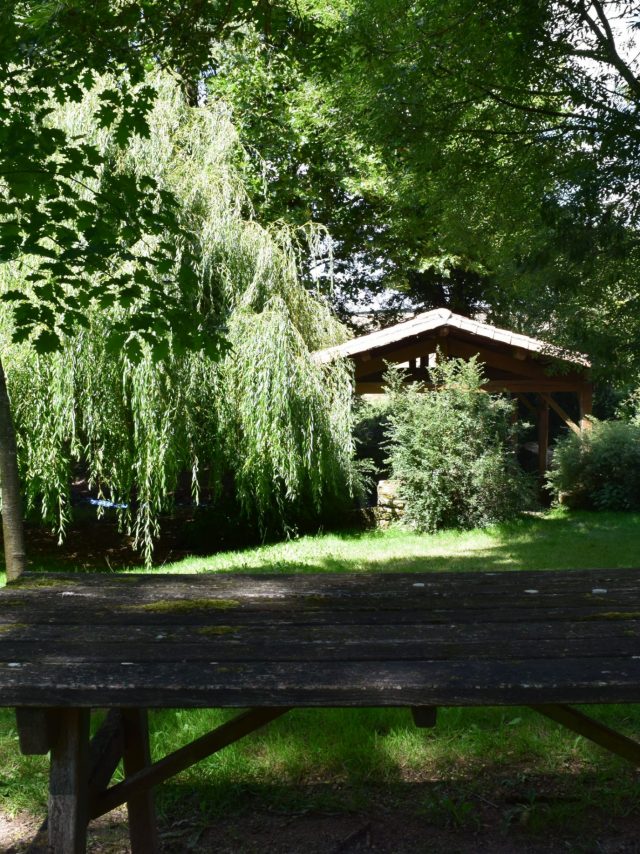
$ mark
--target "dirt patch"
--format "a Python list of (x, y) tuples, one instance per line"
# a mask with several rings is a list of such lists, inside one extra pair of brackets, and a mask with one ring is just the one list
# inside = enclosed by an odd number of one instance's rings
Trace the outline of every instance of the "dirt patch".
[[(279, 811), (248, 794), (241, 812), (207, 821), (191, 799), (172, 804), (172, 816), (165, 816), (159, 823), (162, 854), (301, 854), (458, 854), (640, 854), (640, 814), (636, 811), (614, 818), (604, 810), (593, 809), (587, 819), (578, 813), (563, 823), (561, 815), (540, 826), (541, 816), (567, 807), (567, 798), (541, 794), (536, 804), (524, 792), (510, 791), (501, 798), (491, 789), (486, 798), (457, 788), (439, 789), (436, 799), (432, 787), (418, 787), (400, 796), (390, 787), (372, 786), (367, 808), (348, 813), (308, 809), (293, 812)], [(91, 824), (88, 849), (91, 854), (129, 854), (126, 811), (121, 809)], [(9, 854), (25, 853), (40, 824), (37, 818), (23, 814), (11, 818), (0, 813), (0, 850)]]
[[(42, 824), (42, 818), (24, 813), (10, 817), (0, 811), (0, 851), (6, 854), (24, 854), (28, 851), (32, 854), (46, 854), (46, 845), (39, 847), (30, 847)], [(130, 847), (128, 841), (128, 835), (126, 809), (114, 810), (110, 815), (91, 823), (90, 828), (88, 851), (92, 854), (128, 854)]]

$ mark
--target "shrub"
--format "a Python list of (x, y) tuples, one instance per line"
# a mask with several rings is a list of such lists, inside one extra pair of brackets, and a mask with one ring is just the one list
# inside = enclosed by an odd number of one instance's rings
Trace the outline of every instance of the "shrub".
[(489, 395), (481, 389), (483, 378), (478, 362), (453, 359), (441, 363), (430, 370), (431, 380), (439, 390), (425, 392), (422, 385), (402, 386), (402, 376), (395, 370), (387, 373), (391, 399), (387, 437), (393, 475), (399, 482), (400, 495), (405, 500), (405, 521), (418, 530), (431, 532), (444, 527), (477, 527), (508, 518), (533, 503), (534, 490), (532, 482), (517, 464), (511, 402), (503, 397)]
[(571, 508), (606, 510), (640, 510), (640, 424), (621, 421), (598, 421), (594, 419), (589, 430), (584, 431), (579, 435), (572, 433), (556, 443), (552, 466), (547, 477), (547, 485), (556, 500)]

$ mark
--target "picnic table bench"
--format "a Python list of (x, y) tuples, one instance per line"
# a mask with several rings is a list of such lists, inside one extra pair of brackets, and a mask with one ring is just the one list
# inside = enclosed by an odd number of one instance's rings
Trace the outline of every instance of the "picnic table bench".
[[(133, 852), (158, 852), (151, 787), (296, 707), (348, 707), (387, 706), (411, 708), (417, 726), (433, 726), (438, 706), (528, 705), (640, 766), (640, 744), (591, 719), (567, 704), (640, 702), (640, 569), (619, 570), (521, 571), (462, 573), (240, 574), (165, 575), (159, 574), (62, 575), (28, 573), (0, 591), (0, 705), (16, 708), (21, 750), (26, 754), (51, 753), (47, 848), (58, 854), (85, 852), (87, 821), (127, 802)], [(149, 753), (147, 709), (160, 708), (228, 707), (247, 710), (210, 733), (152, 763)], [(109, 710), (92, 742), (89, 737), (90, 709)], [(121, 758), (126, 778), (121, 783), (109, 784)]]

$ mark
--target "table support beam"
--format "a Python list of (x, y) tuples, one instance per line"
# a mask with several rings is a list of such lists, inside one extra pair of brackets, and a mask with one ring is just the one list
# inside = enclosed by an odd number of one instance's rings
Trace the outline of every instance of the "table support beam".
[(57, 710), (56, 732), (51, 751), (48, 827), (49, 851), (53, 854), (84, 854), (86, 847), (88, 816), (89, 734), (90, 709), (69, 708)]
[[(148, 788), (130, 797), (127, 802), (131, 848), (132, 854), (157, 854), (160, 850), (152, 789)], [(148, 714), (146, 709), (122, 709), (123, 739), (123, 761), (126, 780), (138, 772), (143, 771), (151, 765), (148, 725)]]
[(530, 706), (531, 708), (576, 733), (590, 740), (609, 751), (640, 767), (640, 743), (629, 738), (569, 706), (552, 704)]
[(191, 766), (288, 712), (290, 708), (256, 708), (247, 711), (171, 754), (128, 777), (121, 783), (115, 785), (94, 800), (90, 807), (90, 817), (95, 818), (106, 813)]

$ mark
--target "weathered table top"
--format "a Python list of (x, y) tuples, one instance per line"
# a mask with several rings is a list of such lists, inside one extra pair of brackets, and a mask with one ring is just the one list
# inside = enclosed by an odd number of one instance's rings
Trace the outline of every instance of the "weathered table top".
[(17, 584), (0, 590), (0, 704), (6, 706), (174, 707), (317, 706), (390, 706), (640, 702), (640, 569), (523, 572), (392, 574), (26, 575)]

